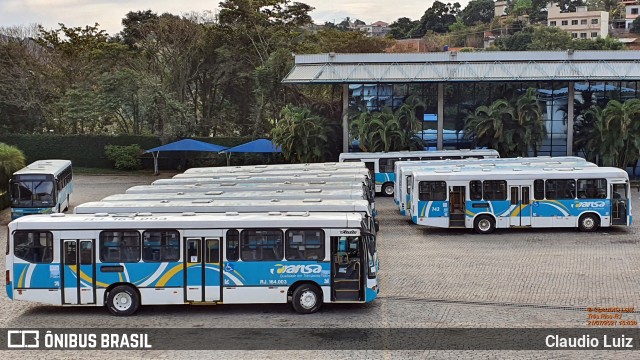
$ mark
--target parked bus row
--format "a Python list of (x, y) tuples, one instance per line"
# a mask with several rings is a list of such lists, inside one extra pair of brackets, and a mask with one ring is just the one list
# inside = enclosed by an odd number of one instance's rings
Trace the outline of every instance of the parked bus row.
[(296, 311), (303, 313), (316, 312), (324, 302), (371, 302), (378, 294), (375, 206), (373, 187), (369, 173), (362, 164), (329, 165), (278, 165), (231, 172), (217, 168), (201, 169), (196, 177), (181, 175), (145, 186), (135, 186), (123, 194), (116, 194), (99, 201), (77, 205), (74, 215), (58, 214), (25, 217), (11, 223), (7, 261), (7, 290), (9, 298), (63, 305), (107, 306), (114, 315), (129, 315), (145, 304), (197, 304), (290, 303)]
[(516, 228), (520, 227), (541, 228), (573, 227), (585, 231), (594, 231), (601, 227), (607, 227), (616, 225), (629, 226), (632, 222), (629, 178), (625, 171), (617, 168), (599, 167), (581, 158), (572, 157), (540, 158), (491, 159), (452, 161), (397, 162), (395, 170), (398, 181), (396, 201), (400, 212), (411, 219), (414, 224), (439, 228), (470, 228), (481, 234), (491, 233), (497, 228)]

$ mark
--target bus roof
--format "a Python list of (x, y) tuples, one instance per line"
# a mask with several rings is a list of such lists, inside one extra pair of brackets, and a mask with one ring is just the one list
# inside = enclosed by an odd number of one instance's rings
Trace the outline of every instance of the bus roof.
[(237, 191), (272, 191), (281, 189), (286, 191), (314, 188), (347, 189), (362, 190), (364, 186), (361, 182), (338, 182), (328, 183), (321, 180), (316, 182), (304, 182), (256, 183), (247, 182), (243, 183), (225, 182), (221, 183), (191, 184), (153, 185), (142, 185), (134, 186), (126, 190), (126, 194), (133, 193), (150, 193), (185, 192), (204, 192), (212, 190)]
[(71, 161), (67, 160), (38, 160), (15, 172), (13, 175), (38, 174), (46, 174), (57, 175), (70, 166), (71, 166)]
[(352, 227), (360, 228), (363, 218), (361, 214), (344, 212), (338, 213), (281, 212), (261, 213), (246, 213), (242, 214), (230, 212), (217, 214), (170, 213), (156, 214), (132, 214), (127, 216), (102, 214), (84, 215), (56, 213), (58, 214), (25, 216), (13, 221), (9, 225), (10, 231), (35, 229), (40, 230), (101, 230), (131, 228), (173, 228), (177, 229), (192, 228), (201, 228), (205, 229), (218, 228), (279, 227)]
[(518, 163), (525, 165), (530, 164), (547, 163), (551, 164), (568, 162), (577, 163), (589, 163), (584, 158), (573, 156), (569, 156), (565, 157), (527, 157), (505, 158), (489, 158), (479, 159), (475, 158), (459, 159), (428, 160), (420, 161), (397, 161), (394, 165), (396, 170), (407, 167), (432, 166), (463, 165), (483, 164)]
[(420, 156), (429, 157), (456, 156), (492, 156), (499, 157), (499, 153), (495, 150), (491, 149), (462, 149), (460, 150), (447, 150), (425, 151), (410, 151), (388, 152), (375, 152), (371, 153), (365, 152), (341, 153), (339, 157), (340, 161), (344, 159), (367, 159), (390, 158), (399, 158)]
[(357, 162), (351, 162), (347, 163), (341, 162), (327, 162), (323, 163), (314, 163), (292, 164), (281, 164), (259, 165), (232, 166), (222, 167), (203, 167), (187, 169), (184, 173), (196, 173), (219, 172), (233, 172), (242, 171), (276, 169), (286, 170), (309, 169), (338, 168), (366, 168), (365, 165)]
[[(179, 184), (201, 184), (210, 183), (233, 182), (269, 183), (283, 182), (287, 178), (284, 176), (277, 176), (262, 174), (258, 176), (244, 175), (221, 178), (206, 177), (194, 178), (181, 178), (163, 179), (157, 180), (152, 183), (154, 185)], [(300, 175), (289, 172), (289, 181), (301, 182), (319, 180), (330, 182), (361, 181), (367, 181), (369, 175), (361, 174), (304, 174)]]
[(241, 191), (234, 189), (228, 190), (215, 190), (196, 192), (186, 192), (182, 191), (166, 193), (139, 193), (117, 194), (105, 197), (101, 201), (140, 200), (187, 199), (228, 199), (277, 198), (299, 198), (303, 199), (311, 196), (323, 198), (350, 199), (364, 198), (364, 191), (361, 189), (312, 189), (291, 190), (251, 191), (250, 188), (246, 191)]
[(173, 177), (175, 179), (180, 178), (205, 178), (209, 177), (220, 178), (226, 178), (240, 176), (269, 176), (278, 177), (276, 176), (286, 177), (291, 176), (293, 171), (297, 175), (301, 176), (319, 174), (334, 174), (338, 175), (347, 174), (362, 174), (368, 176), (370, 175), (368, 169), (364, 168), (337, 168), (317, 169), (311, 168), (290, 170), (284, 169), (265, 169), (243, 170), (224, 172), (204, 172), (186, 173), (178, 174)]
[(368, 201), (358, 199), (348, 200), (309, 198), (307, 199), (257, 199), (211, 200), (207, 199), (197, 200), (162, 200), (141, 202), (136, 200), (126, 201), (100, 202), (88, 202), (75, 207), (75, 213), (81, 214), (96, 213), (138, 213), (142, 212), (161, 213), (181, 213), (186, 212), (205, 213), (238, 212), (242, 213), (251, 212), (263, 213), (275, 211), (312, 212), (360, 212), (370, 214), (370, 209)]
[(623, 169), (608, 167), (579, 167), (557, 168), (510, 168), (466, 169), (462, 168), (452, 169), (443, 169), (434, 171), (424, 172), (417, 170), (411, 171), (414, 181), (427, 179), (432, 180), (479, 180), (526, 179), (536, 177), (540, 177), (546, 179), (581, 178), (602, 178), (623, 180), (628, 181), (628, 174)]

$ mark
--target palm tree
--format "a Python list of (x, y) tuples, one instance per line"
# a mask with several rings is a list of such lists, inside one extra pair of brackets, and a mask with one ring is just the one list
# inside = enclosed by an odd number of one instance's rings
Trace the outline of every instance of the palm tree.
[(274, 142), (281, 147), (283, 155), (287, 160), (292, 160), (305, 163), (323, 161), (326, 153), (330, 130), (326, 123), (325, 119), (312, 113), (310, 109), (288, 105), (281, 110), (281, 119), (271, 133)]
[(538, 156), (538, 149), (547, 135), (547, 131), (545, 123), (542, 119), (542, 110), (538, 101), (535, 88), (528, 88), (524, 94), (517, 99), (516, 104), (516, 113), (518, 122), (524, 133), (522, 136), (522, 143), (525, 148), (522, 155), (527, 157), (529, 149), (533, 149), (534, 156)]
[(603, 129), (602, 140), (603, 149), (602, 154), (605, 164), (622, 168), (626, 168), (629, 164), (637, 162), (640, 157), (640, 99), (632, 99), (622, 103), (616, 100), (609, 101), (602, 112)]
[(474, 139), (478, 146), (493, 148), (499, 151), (502, 156), (508, 156), (511, 152), (509, 144), (505, 142), (505, 123), (514, 118), (514, 113), (513, 109), (508, 101), (503, 99), (498, 99), (488, 106), (484, 105), (480, 106), (471, 114), (467, 118), (465, 125), (465, 137)]
[(0, 195), (1, 195), (8, 191), (8, 186), (9, 180), (14, 172), (24, 167), (25, 165), (26, 159), (23, 153), (17, 148), (0, 142)]
[(598, 157), (603, 147), (602, 139), (605, 131), (604, 128), (604, 120), (603, 109), (596, 105), (594, 105), (582, 114), (579, 125), (577, 128), (574, 141), (576, 149), (583, 152), (586, 160), (594, 163), (598, 162)]

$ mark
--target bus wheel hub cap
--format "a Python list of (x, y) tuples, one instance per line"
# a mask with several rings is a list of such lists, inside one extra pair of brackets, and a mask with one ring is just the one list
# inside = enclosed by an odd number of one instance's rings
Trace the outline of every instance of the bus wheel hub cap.
[(131, 304), (131, 299), (129, 295), (124, 293), (121, 293), (114, 296), (114, 306), (120, 310), (125, 310), (129, 308)]
[(305, 291), (301, 297), (300, 302), (301, 306), (305, 308), (305, 309), (309, 309), (316, 305), (316, 297), (314, 293), (309, 291), (306, 292)]

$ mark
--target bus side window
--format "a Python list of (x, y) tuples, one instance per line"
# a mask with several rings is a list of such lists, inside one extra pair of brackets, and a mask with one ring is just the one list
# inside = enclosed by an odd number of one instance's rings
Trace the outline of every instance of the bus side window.
[(470, 182), (470, 200), (482, 200), (482, 182), (478, 180), (475, 180)]
[(545, 197), (544, 184), (544, 180), (538, 179), (534, 181), (534, 198), (537, 200), (543, 200)]
[(14, 255), (18, 258), (31, 263), (51, 263), (53, 258), (53, 236), (50, 232), (27, 231), (16, 231), (13, 236), (14, 250)]
[(227, 261), (238, 261), (239, 257), (239, 234), (238, 230), (233, 229), (227, 231), (226, 236), (227, 245), (226, 246), (226, 257)]

